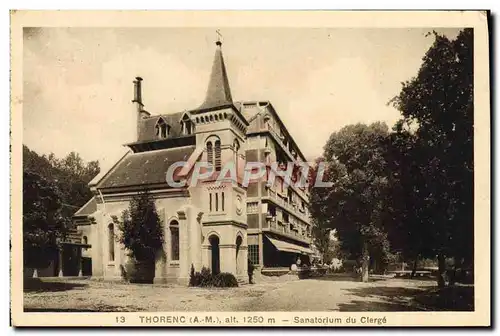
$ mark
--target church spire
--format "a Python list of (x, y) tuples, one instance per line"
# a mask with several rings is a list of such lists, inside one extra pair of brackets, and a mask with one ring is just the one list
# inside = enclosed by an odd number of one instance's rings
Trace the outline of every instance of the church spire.
[(233, 104), (229, 83), (221, 49), (222, 43), (219, 38), (216, 42), (216, 48), (213, 65), (212, 66), (211, 74), (205, 100), (203, 104), (198, 108), (199, 110), (212, 109)]

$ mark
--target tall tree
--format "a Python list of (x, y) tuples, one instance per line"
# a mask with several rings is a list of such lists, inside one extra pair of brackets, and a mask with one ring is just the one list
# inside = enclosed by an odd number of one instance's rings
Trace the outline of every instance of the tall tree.
[(335, 254), (334, 248), (334, 244), (332, 244), (331, 234), (331, 228), (324, 228), (324, 226), (314, 222), (312, 225), (312, 234), (313, 242), (315, 246), (321, 255), (323, 262), (328, 263), (334, 258)]
[(69, 223), (69, 219), (63, 215), (63, 210), (60, 193), (58, 189), (54, 184), (35, 173), (24, 170), (23, 177), (23, 251), (24, 265), (28, 267), (46, 267), (56, 252), (59, 239), (64, 237)]
[(420, 164), (412, 158), (415, 153), (418, 157), (421, 148), (416, 147), (417, 139), (415, 134), (401, 128), (401, 122), (394, 127), (397, 131), (390, 134), (386, 144), (386, 160), (388, 167), (391, 188), (391, 192), (388, 196), (386, 209), (387, 223), (386, 227), (391, 246), (403, 260), (413, 260), (413, 269), (412, 276), (414, 276), (418, 265), (418, 260), (423, 257), (432, 258), (436, 256), (433, 250), (433, 233), (424, 221), (425, 217), (426, 200), (422, 192), (425, 184), (421, 175)]
[(415, 142), (408, 154), (415, 165), (417, 175), (405, 183), (416, 180), (418, 186), (420, 211), (414, 212), (423, 231), (427, 232), (432, 251), (438, 255), (439, 275), (438, 282), (440, 286), (444, 286), (445, 260), (447, 256), (454, 257), (457, 264), (472, 264), (474, 248), (473, 211), (473, 87), (473, 29), (463, 29), (454, 41), (445, 36), (434, 33), (435, 41), (423, 58), (423, 63), (416, 77), (404, 83), (401, 92), (393, 101), (396, 108), (401, 111), (403, 118), (398, 124), (397, 132), (402, 135), (409, 132), (415, 134)]
[(121, 233), (117, 239), (127, 250), (135, 265), (136, 270), (138, 270), (130, 280), (133, 282), (145, 282), (149, 283), (153, 281), (155, 273), (155, 262), (159, 251), (161, 251), (164, 241), (164, 232), (163, 225), (157, 211), (154, 198), (149, 191), (146, 189), (133, 197), (128, 208), (122, 212), (121, 221), (116, 215), (113, 219), (118, 226)]
[(362, 270), (361, 281), (368, 281), (368, 270), (371, 253), (388, 251), (387, 235), (384, 229), (385, 208), (384, 203), (389, 189), (387, 169), (384, 154), (384, 142), (388, 136), (388, 126), (382, 123), (375, 123), (368, 126), (363, 124), (349, 125), (332, 134), (324, 148), (322, 160), (325, 165), (325, 171), (323, 180), (333, 182), (332, 187), (324, 188), (313, 188), (311, 194), (311, 214), (323, 228), (330, 228), (335, 229), (341, 243), (341, 248), (344, 253), (361, 260)]
[(45, 267), (57, 249), (57, 245), (60, 239), (64, 238), (71, 225), (71, 219), (73, 215), (92, 195), (87, 185), (90, 180), (99, 172), (99, 165), (97, 161), (93, 161), (86, 164), (76, 153), (71, 153), (64, 159), (58, 160), (53, 153), (48, 156), (38, 154), (23, 145), (23, 213), (24, 261), (26, 266), (33, 267)]
[(23, 170), (35, 173), (56, 185), (59, 191), (64, 208), (64, 212), (66, 216), (71, 217), (75, 211), (92, 197), (92, 193), (88, 187), (88, 183), (100, 172), (99, 161), (92, 161), (85, 163), (81, 158), (78, 153), (73, 152), (68, 154), (64, 159), (57, 159), (53, 153), (47, 155), (39, 155), (24, 145), (23, 148)]

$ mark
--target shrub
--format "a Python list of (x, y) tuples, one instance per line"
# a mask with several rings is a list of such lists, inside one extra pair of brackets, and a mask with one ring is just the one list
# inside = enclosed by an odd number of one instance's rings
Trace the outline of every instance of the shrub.
[(213, 277), (213, 286), (216, 287), (224, 287), (222, 288), (229, 287), (238, 287), (238, 283), (237, 280), (233, 274), (229, 273), (219, 273)]
[(298, 268), (298, 272), (297, 272), (299, 279), (306, 279), (311, 277), (312, 273), (310, 269), (311, 268), (305, 267), (300, 267), (302, 268)]
[(120, 270), (122, 279), (123, 279), (128, 281), (130, 278), (128, 272), (126, 268), (122, 263), (120, 266)]
[(249, 279), (249, 283), (252, 284), (253, 282), (253, 273), (255, 268), (253, 264), (250, 259), (248, 259), (247, 264), (247, 271)]
[(230, 273), (220, 273), (214, 276), (211, 272), (209, 268), (203, 267), (200, 272), (195, 272), (193, 264), (191, 267), (189, 286), (192, 287), (238, 287), (238, 283), (234, 275)]
[(213, 284), (213, 276), (209, 268), (203, 267), (201, 270), (200, 275), (200, 279), (199, 286), (202, 287), (211, 287)]
[(194, 266), (192, 264), (191, 266), (189, 284), (190, 287), (197, 287), (200, 285), (201, 279), (201, 275), (199, 272), (195, 272)]

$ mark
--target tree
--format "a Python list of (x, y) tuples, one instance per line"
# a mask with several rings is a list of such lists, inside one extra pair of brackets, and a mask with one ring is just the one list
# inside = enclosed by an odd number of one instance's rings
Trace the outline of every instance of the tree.
[(72, 152), (62, 159), (57, 159), (53, 153), (47, 155), (39, 155), (23, 144), (23, 169), (37, 174), (53, 184), (58, 188), (63, 206), (63, 213), (65, 217), (71, 218), (78, 208), (82, 206), (92, 197), (92, 193), (87, 184), (100, 172), (99, 161), (92, 161), (85, 163), (81, 158), (78, 153)]
[(402, 119), (397, 125), (396, 131), (401, 135), (413, 133), (415, 137), (415, 142), (408, 152), (415, 167), (416, 176), (412, 176), (406, 183), (418, 183), (420, 211), (413, 211), (422, 230), (428, 234), (427, 249), (438, 255), (439, 276), (438, 281), (439, 286), (444, 286), (445, 262), (447, 256), (454, 256), (457, 265), (471, 265), (473, 261), (474, 246), (473, 213), (474, 208), (473, 175), (473, 29), (463, 29), (454, 41), (434, 32), (435, 41), (423, 58), (423, 63), (416, 77), (404, 83), (401, 93), (393, 99), (393, 104), (402, 114)]
[(323, 180), (333, 182), (332, 188), (313, 188), (311, 192), (311, 215), (315, 218), (321, 229), (335, 229), (340, 241), (340, 247), (344, 253), (360, 260), (362, 267), (362, 281), (368, 281), (368, 273), (370, 254), (388, 251), (387, 235), (384, 230), (385, 206), (385, 200), (389, 190), (388, 178), (386, 169), (387, 165), (384, 159), (384, 142), (388, 135), (388, 126), (382, 123), (375, 123), (368, 126), (363, 124), (349, 125), (332, 134), (324, 148), (324, 153), (321, 159), (325, 165), (325, 171)]
[(60, 192), (55, 185), (33, 172), (25, 171), (23, 173), (23, 257), (25, 266), (35, 268), (48, 266), (49, 262), (57, 251), (59, 239), (63, 238), (69, 223), (68, 217), (63, 216)]
[(129, 251), (129, 256), (136, 261), (136, 266), (140, 267), (144, 266), (144, 272), (148, 273), (147, 276), (152, 281), (154, 277), (154, 266), (157, 254), (162, 248), (164, 241), (164, 237), (163, 226), (157, 212), (154, 199), (148, 190), (145, 189), (133, 197), (130, 203), (129, 208), (122, 213), (122, 220), (120, 221), (115, 216), (113, 219), (118, 226), (121, 233), (116, 239)]
[[(64, 239), (72, 223), (72, 216), (92, 195), (87, 184), (99, 171), (99, 163), (95, 161), (85, 164), (76, 152), (68, 155), (67, 159), (57, 160), (54, 154), (40, 156), (23, 144), (23, 238), (24, 262), (27, 267), (46, 267), (57, 253), (59, 240)], [(60, 163), (65, 161), (75, 162), (67, 165)]]
[(417, 139), (415, 134), (407, 130), (403, 130), (399, 122), (395, 127), (396, 131), (390, 134), (386, 144), (386, 160), (388, 167), (391, 189), (387, 202), (387, 222), (392, 224), (386, 226), (389, 240), (393, 249), (397, 251), (402, 260), (413, 261), (412, 277), (415, 275), (419, 258), (431, 258), (435, 257), (433, 249), (433, 234), (430, 227), (426, 225), (424, 212), (426, 205), (426, 200), (422, 195), (424, 183), (421, 174), (420, 164), (414, 159), (414, 155), (419, 155), (420, 148), (416, 147)]
[(54, 177), (58, 182), (65, 198), (70, 205), (81, 206), (87, 202), (92, 197), (92, 193), (88, 187), (88, 183), (100, 172), (99, 161), (92, 161), (85, 163), (78, 153), (72, 152), (62, 159), (57, 159), (53, 154), (49, 155), (48, 160), (58, 173)]
[(312, 223), (312, 236), (314, 245), (318, 250), (322, 256), (323, 261), (326, 263), (330, 263), (334, 256), (334, 252), (332, 248), (333, 246), (331, 243), (330, 235), (331, 229), (329, 228), (325, 228), (317, 223)]

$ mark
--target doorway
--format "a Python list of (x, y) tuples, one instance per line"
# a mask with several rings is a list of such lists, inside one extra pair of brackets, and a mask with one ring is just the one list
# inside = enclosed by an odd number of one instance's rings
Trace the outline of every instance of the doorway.
[(220, 256), (219, 239), (217, 236), (213, 235), (209, 237), (209, 240), (211, 248), (211, 266), (212, 274), (219, 274), (220, 272)]
[(236, 269), (236, 273), (238, 276), (241, 272), (242, 267), (241, 266), (241, 258), (240, 253), (242, 242), (242, 237), (240, 236), (238, 236), (236, 240), (236, 254), (235, 259)]

